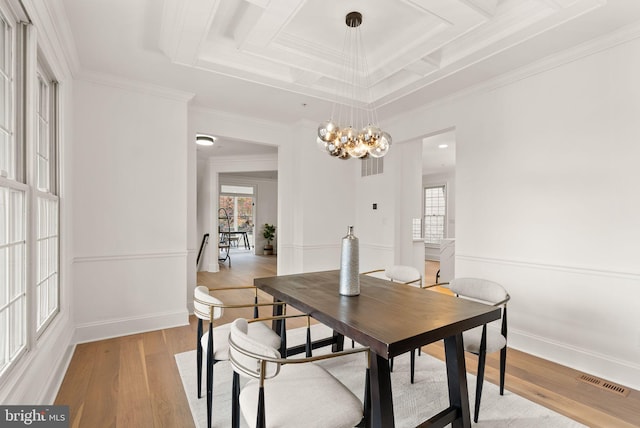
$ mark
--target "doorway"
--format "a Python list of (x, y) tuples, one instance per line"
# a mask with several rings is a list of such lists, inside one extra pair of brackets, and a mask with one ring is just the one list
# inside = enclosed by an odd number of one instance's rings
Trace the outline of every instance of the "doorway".
[(450, 250), (454, 248), (455, 232), (455, 213), (456, 141), (455, 129), (449, 129), (423, 139), (422, 154), (423, 158), (422, 167), (422, 224), (423, 228), (422, 233), (425, 249), (425, 260), (439, 262), (440, 272), (439, 279), (442, 282), (453, 278), (453, 268), (454, 255)]
[(227, 233), (231, 250), (242, 248), (246, 250), (250, 250), (255, 247), (255, 186), (228, 185), (222, 184), (220, 189), (219, 202), (219, 207), (225, 210), (228, 220), (219, 222), (219, 229), (220, 233)]

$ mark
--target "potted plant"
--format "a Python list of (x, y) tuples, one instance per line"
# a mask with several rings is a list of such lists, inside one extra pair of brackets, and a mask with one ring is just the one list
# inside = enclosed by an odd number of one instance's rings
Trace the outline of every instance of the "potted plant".
[(266, 223), (263, 226), (263, 236), (265, 240), (266, 238), (267, 244), (263, 248), (264, 255), (273, 255), (273, 247), (272, 242), (275, 236), (275, 232), (276, 228), (275, 225), (270, 224)]

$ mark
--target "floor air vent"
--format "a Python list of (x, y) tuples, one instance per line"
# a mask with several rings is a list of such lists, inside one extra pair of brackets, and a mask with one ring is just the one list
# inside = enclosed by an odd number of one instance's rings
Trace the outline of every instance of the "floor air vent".
[(629, 390), (624, 387), (602, 379), (591, 375), (582, 374), (578, 378), (578, 380), (608, 391), (625, 397), (629, 395)]

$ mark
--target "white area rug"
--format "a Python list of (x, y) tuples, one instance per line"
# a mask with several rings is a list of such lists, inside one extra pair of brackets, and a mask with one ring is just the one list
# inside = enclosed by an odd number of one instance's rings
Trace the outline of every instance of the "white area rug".
[[(398, 428), (414, 427), (440, 411), (448, 407), (448, 395), (445, 366), (443, 362), (424, 353), (416, 359), (415, 384), (410, 384), (409, 353), (394, 359), (394, 370), (391, 375), (395, 421)], [(484, 382), (479, 422), (474, 426), (492, 428), (510, 427), (517, 428), (536, 428), (585, 427), (583, 425), (508, 391), (506, 386), (504, 395), (500, 396), (498, 387), (488, 382)], [(197, 399), (196, 358), (196, 350), (175, 355), (176, 360), (195, 423), (198, 428), (206, 428), (206, 370), (203, 366), (203, 398)], [(231, 427), (231, 392), (232, 370), (228, 361), (215, 364), (214, 375), (214, 392), (213, 427), (226, 428)], [(358, 397), (363, 397), (365, 365), (363, 354), (356, 355), (319, 362), (353, 391)], [(287, 337), (289, 346), (304, 342), (305, 328), (289, 330)], [(312, 325), (312, 340), (326, 337), (331, 334), (331, 330), (323, 325)], [(475, 376), (467, 374), (471, 415), (473, 415), (475, 388)], [(323, 349), (314, 350), (314, 355), (328, 352), (331, 348), (327, 347)], [(345, 338), (345, 346), (350, 346), (350, 341)], [(243, 428), (247, 427), (243, 419), (241, 424)]]

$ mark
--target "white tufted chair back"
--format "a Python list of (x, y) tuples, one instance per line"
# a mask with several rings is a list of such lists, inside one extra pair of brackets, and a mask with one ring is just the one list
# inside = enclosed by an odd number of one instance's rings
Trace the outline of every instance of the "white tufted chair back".
[(222, 305), (224, 303), (209, 294), (209, 289), (205, 286), (198, 286), (194, 291), (194, 314), (200, 319), (211, 322), (221, 317), (223, 313), (223, 308), (216, 305)]

